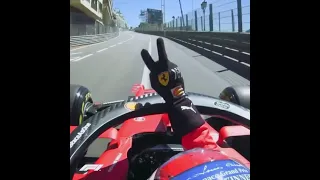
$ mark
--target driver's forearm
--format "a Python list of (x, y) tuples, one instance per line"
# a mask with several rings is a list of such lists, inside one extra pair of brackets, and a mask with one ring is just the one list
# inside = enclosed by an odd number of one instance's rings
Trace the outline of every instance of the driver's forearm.
[(182, 144), (185, 149), (191, 149), (196, 147), (209, 148), (216, 148), (217, 146), (215, 142), (217, 141), (217, 132), (208, 124), (203, 120), (200, 114), (189, 98), (185, 98), (173, 106), (168, 113), (168, 114), (173, 130), (177, 136), (182, 138)]
[(196, 108), (193, 104), (191, 100), (186, 97), (175, 104), (169, 109), (168, 114), (173, 130), (177, 136), (182, 138), (185, 135), (189, 133), (203, 125), (205, 122)]

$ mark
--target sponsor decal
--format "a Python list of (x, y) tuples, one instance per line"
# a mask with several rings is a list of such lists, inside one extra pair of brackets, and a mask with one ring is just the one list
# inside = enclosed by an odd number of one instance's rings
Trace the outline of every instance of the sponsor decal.
[(185, 95), (184, 89), (183, 89), (181, 85), (176, 87), (172, 89), (171, 88), (171, 93), (173, 97), (173, 98), (177, 98), (182, 96)]
[(90, 170), (97, 171), (99, 171), (103, 166), (103, 164), (86, 164), (78, 171), (85, 172), (86, 172)]
[(134, 120), (139, 122), (144, 121), (145, 121), (145, 118), (143, 117), (138, 117), (134, 118)]
[(92, 124), (88, 123), (83, 127), (81, 128), (80, 132), (78, 132), (75, 138), (71, 141), (70, 142), (70, 150), (74, 145), (83, 135), (88, 129), (91, 125)]
[(235, 161), (231, 160), (215, 160), (217, 161), (212, 161), (195, 167), (188, 170), (173, 178), (171, 179), (174, 180), (182, 179), (191, 180), (221, 180), (219, 179), (228, 180), (250, 180), (250, 169)]
[(182, 111), (185, 110), (190, 110), (194, 112), (195, 114), (196, 112), (193, 108), (192, 106), (194, 105), (191, 103), (190, 107), (186, 106), (181, 106)]
[(135, 110), (137, 103), (135, 102), (129, 102), (125, 104), (124, 107), (129, 110)]
[(220, 101), (216, 101), (215, 103), (214, 101), (214, 105), (224, 109), (229, 109), (230, 107), (230, 105), (228, 103)]
[(158, 75), (158, 80), (161, 85), (166, 86), (168, 85), (169, 81), (169, 73), (170, 72), (166, 71), (161, 73)]

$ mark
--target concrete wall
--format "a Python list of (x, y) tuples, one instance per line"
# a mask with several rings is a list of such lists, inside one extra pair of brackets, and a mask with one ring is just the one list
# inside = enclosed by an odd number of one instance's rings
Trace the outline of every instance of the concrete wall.
[[(193, 50), (230, 70), (249, 80), (250, 80), (250, 33), (234, 33), (212, 32), (197, 32), (175, 31), (165, 31), (165, 37), (185, 46), (186, 47)], [(136, 32), (160, 36), (164, 36), (164, 31), (148, 30), (150, 31), (140, 30), (136, 29)]]

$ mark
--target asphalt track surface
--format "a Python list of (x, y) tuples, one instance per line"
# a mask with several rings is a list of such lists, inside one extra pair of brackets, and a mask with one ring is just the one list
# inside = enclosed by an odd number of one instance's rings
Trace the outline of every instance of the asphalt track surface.
[[(109, 101), (125, 99), (130, 95), (132, 95), (131, 90), (132, 85), (136, 83), (143, 83), (146, 87), (150, 87), (148, 76), (149, 71), (145, 66), (141, 58), (140, 53), (143, 48), (148, 50), (154, 59), (158, 59), (156, 43), (157, 36), (143, 34), (127, 31), (129, 32), (121, 32), (119, 36), (103, 43), (72, 49), (70, 52), (70, 82), (73, 84), (79, 84), (87, 87), (91, 91), (95, 101)], [(230, 71), (225, 71), (224, 67), (179, 44), (168, 39), (164, 38), (167, 53), (170, 60), (177, 64), (184, 77), (186, 87), (186, 91), (201, 93), (213, 96), (218, 96), (221, 91), (227, 86), (241, 84), (250, 84), (249, 81)]]
[[(142, 34), (128, 31), (126, 32), (121, 32), (118, 37), (113, 38), (106, 42), (81, 47), (70, 50), (70, 83), (82, 85), (86, 87), (91, 91), (94, 101), (103, 101), (126, 100), (128, 96), (132, 95), (131, 90), (133, 84), (141, 83), (150, 88), (150, 84), (148, 76), (149, 71), (145, 66), (142, 60), (140, 53), (142, 49), (148, 50), (152, 57), (158, 61), (156, 42), (157, 36)], [(231, 85), (250, 85), (250, 81), (247, 80), (205, 57), (171, 40), (164, 38), (165, 45), (168, 57), (173, 62), (177, 64), (185, 80), (186, 91), (200, 93), (212, 96), (218, 96), (223, 89)], [(100, 142), (95, 142), (95, 147), (105, 147), (107, 142), (102, 141)], [(100, 150), (93, 150), (89, 156), (96, 156), (101, 153)]]

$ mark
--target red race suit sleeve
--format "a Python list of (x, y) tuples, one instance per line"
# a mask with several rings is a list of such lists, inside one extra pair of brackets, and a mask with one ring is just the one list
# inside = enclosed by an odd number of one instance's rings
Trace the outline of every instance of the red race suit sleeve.
[(218, 135), (217, 131), (212, 128), (206, 121), (203, 125), (195, 129), (182, 137), (182, 146), (187, 150), (199, 147), (202, 148), (218, 149), (218, 147), (216, 143), (218, 136)]
[(177, 136), (182, 138), (182, 144), (185, 149), (190, 149), (198, 147), (205, 148), (214, 148), (212, 149), (218, 148), (216, 143), (218, 139), (218, 132), (211, 127), (206, 121), (204, 121), (199, 112), (190, 99), (184, 98), (173, 106), (168, 112), (168, 114), (173, 130)]

